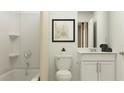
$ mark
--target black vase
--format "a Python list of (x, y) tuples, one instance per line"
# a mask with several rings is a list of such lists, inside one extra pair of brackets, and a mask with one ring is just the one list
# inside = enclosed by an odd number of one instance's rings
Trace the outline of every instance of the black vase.
[(107, 44), (101, 44), (100, 47), (103, 53), (104, 52), (112, 52), (112, 48), (109, 48)]
[(105, 49), (109, 48), (108, 47), (108, 45), (106, 44), (102, 44), (101, 43), (100, 48)]

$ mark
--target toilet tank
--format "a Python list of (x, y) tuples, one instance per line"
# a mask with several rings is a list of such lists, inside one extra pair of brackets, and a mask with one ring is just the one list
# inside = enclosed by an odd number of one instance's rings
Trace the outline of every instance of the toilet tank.
[(63, 56), (60, 55), (55, 57), (55, 62), (57, 70), (70, 70), (72, 65), (72, 56), (71, 55), (67, 55)]

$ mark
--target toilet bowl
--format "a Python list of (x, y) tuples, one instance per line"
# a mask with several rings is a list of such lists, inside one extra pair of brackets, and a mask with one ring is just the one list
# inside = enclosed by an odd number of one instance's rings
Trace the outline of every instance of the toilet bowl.
[(72, 77), (72, 75), (70, 71), (66, 70), (60, 70), (56, 72), (56, 80), (61, 81), (71, 81)]
[(55, 57), (56, 59), (55, 58), (56, 70), (57, 68), (56, 73), (56, 80), (59, 81), (68, 81), (72, 80), (72, 75), (71, 71), (72, 63), (72, 56), (68, 55), (66, 55), (62, 56), (64, 55), (60, 56), (61, 55)]

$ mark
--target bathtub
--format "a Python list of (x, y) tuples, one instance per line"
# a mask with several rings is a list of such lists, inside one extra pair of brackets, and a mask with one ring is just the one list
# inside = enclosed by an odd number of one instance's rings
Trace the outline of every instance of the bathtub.
[(39, 71), (39, 69), (28, 69), (27, 72), (27, 74), (25, 70), (26, 69), (16, 69), (9, 71), (1, 75), (0, 76), (0, 81), (38, 81), (40, 76)]

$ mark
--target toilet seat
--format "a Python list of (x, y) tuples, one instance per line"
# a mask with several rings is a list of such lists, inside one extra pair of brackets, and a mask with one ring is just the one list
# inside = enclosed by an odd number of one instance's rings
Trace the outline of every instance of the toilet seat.
[(72, 75), (70, 71), (68, 70), (60, 70), (56, 72), (56, 79), (59, 81), (70, 81), (72, 77)]

